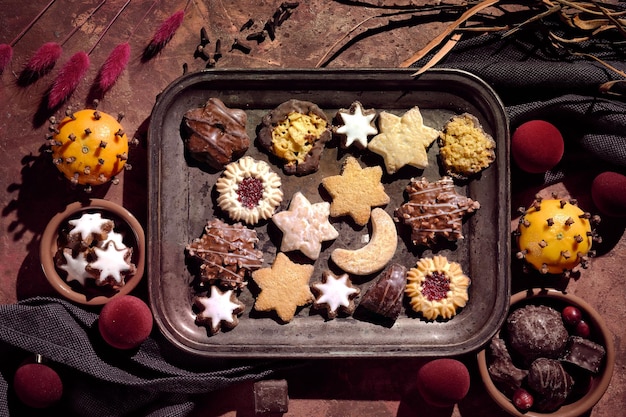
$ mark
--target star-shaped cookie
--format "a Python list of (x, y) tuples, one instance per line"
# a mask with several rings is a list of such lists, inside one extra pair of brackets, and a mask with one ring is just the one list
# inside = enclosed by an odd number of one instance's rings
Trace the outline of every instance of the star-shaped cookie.
[(228, 290), (221, 292), (216, 286), (210, 286), (210, 296), (204, 296), (196, 297), (194, 301), (195, 306), (200, 310), (196, 317), (196, 323), (207, 326), (211, 334), (218, 333), (222, 327), (230, 329), (236, 327), (239, 321), (237, 316), (241, 314), (244, 310), (244, 304), (237, 299), (233, 290)]
[(271, 268), (263, 268), (252, 272), (252, 278), (261, 290), (255, 301), (254, 308), (258, 311), (275, 311), (280, 319), (286, 323), (292, 320), (298, 307), (306, 305), (312, 302), (314, 298), (309, 286), (309, 282), (314, 270), (313, 265), (301, 264), (294, 263), (283, 253), (279, 251)]
[(393, 174), (405, 165), (410, 165), (422, 169), (428, 166), (427, 148), (438, 138), (440, 131), (424, 125), (422, 116), (418, 107), (413, 107), (400, 117), (387, 112), (380, 112), (379, 117), (379, 133), (369, 143), (368, 148), (383, 157), (387, 172)]
[(372, 109), (364, 110), (362, 104), (357, 101), (351, 105), (349, 109), (340, 109), (336, 115), (342, 124), (334, 129), (335, 133), (341, 136), (342, 139), (341, 144), (343, 148), (347, 148), (353, 144), (358, 148), (363, 149), (367, 147), (368, 137), (379, 133), (374, 125), (373, 121), (376, 116), (376, 111)]
[(280, 250), (284, 252), (299, 250), (310, 259), (315, 260), (320, 256), (322, 241), (335, 240), (338, 236), (338, 231), (330, 224), (329, 220), (330, 204), (326, 202), (311, 204), (307, 198), (299, 191), (292, 198), (289, 209), (275, 214), (272, 219), (276, 225), (283, 233)]
[(352, 314), (355, 309), (355, 304), (354, 300), (360, 293), (360, 289), (353, 286), (349, 278), (348, 274), (343, 274), (338, 276), (327, 270), (323, 272), (322, 281), (314, 282), (311, 286), (317, 296), (313, 306), (324, 310), (325, 308), (328, 319), (334, 319), (340, 311), (346, 314)]
[(357, 160), (353, 157), (349, 156), (344, 163), (341, 174), (324, 178), (321, 182), (332, 198), (330, 208), (330, 216), (337, 217), (349, 214), (358, 225), (362, 226), (368, 223), (372, 207), (381, 206), (390, 203), (390, 197), (386, 194), (381, 180), (382, 174), (382, 168), (377, 166), (362, 168)]

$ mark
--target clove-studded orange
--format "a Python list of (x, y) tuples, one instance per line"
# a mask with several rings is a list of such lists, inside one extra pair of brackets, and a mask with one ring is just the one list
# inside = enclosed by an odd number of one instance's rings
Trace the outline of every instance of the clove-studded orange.
[(109, 114), (94, 109), (84, 109), (73, 113), (70, 113), (57, 124), (50, 126), (54, 133), (51, 147), (54, 163), (64, 176), (74, 184), (91, 186), (105, 183), (111, 180), (124, 169), (128, 156), (129, 145), (127, 137), (118, 120)]

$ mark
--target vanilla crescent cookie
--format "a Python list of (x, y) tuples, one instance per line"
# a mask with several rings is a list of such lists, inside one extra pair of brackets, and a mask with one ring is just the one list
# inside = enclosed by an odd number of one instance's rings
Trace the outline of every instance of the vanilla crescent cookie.
[(463, 272), (460, 264), (456, 262), (449, 262), (447, 258), (441, 255), (437, 255), (432, 258), (423, 258), (418, 261), (415, 267), (410, 269), (407, 274), (407, 283), (405, 292), (409, 298), (410, 305), (415, 312), (421, 313), (426, 320), (434, 320), (438, 318), (449, 319), (456, 315), (458, 309), (465, 306), (468, 301), (468, 288), (470, 284), (470, 280)]
[(283, 196), (281, 179), (270, 167), (266, 162), (253, 159), (252, 157), (247, 156), (227, 165), (222, 175), (216, 182), (216, 189), (219, 195), (217, 199), (218, 206), (227, 213), (232, 220), (244, 222), (253, 225), (264, 219), (268, 219), (272, 216), (282, 200)]

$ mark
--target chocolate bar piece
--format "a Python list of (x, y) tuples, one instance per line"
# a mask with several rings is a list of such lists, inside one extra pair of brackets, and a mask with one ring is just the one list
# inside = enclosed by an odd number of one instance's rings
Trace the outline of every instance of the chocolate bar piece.
[(568, 341), (567, 351), (562, 360), (577, 366), (596, 374), (599, 370), (606, 352), (604, 347), (588, 339), (577, 336), (571, 336)]

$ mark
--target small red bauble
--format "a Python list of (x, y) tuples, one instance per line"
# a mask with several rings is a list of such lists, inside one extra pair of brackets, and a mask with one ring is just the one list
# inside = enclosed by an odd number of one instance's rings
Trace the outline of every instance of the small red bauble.
[(521, 169), (529, 173), (542, 173), (547, 171), (554, 167), (562, 158), (564, 151), (564, 143), (562, 135), (558, 129), (550, 123), (542, 120), (532, 120), (522, 124), (516, 129), (511, 138), (511, 153), (514, 160)]
[(129, 349), (136, 348), (148, 338), (151, 332), (153, 324), (153, 316), (147, 304), (135, 296), (125, 295), (113, 299), (103, 306), (100, 314), (98, 326), (102, 338), (111, 346), (118, 349)]
[(460, 401), (467, 395), (470, 385), (470, 376), (467, 367), (458, 360), (447, 358), (433, 360), (427, 363), (420, 368), (417, 375), (417, 387), (424, 400), (430, 405), (438, 407), (447, 407), (452, 406)]
[(14, 391), (21, 402), (26, 405), (33, 408), (46, 408), (54, 404), (60, 400), (63, 392), (63, 384), (57, 372), (45, 364), (37, 363), (28, 363), (19, 367), (16, 372), (13, 379)]
[(593, 202), (601, 213), (613, 217), (626, 217), (626, 176), (619, 173), (609, 171), (601, 173), (594, 179), (591, 187), (591, 191)]

